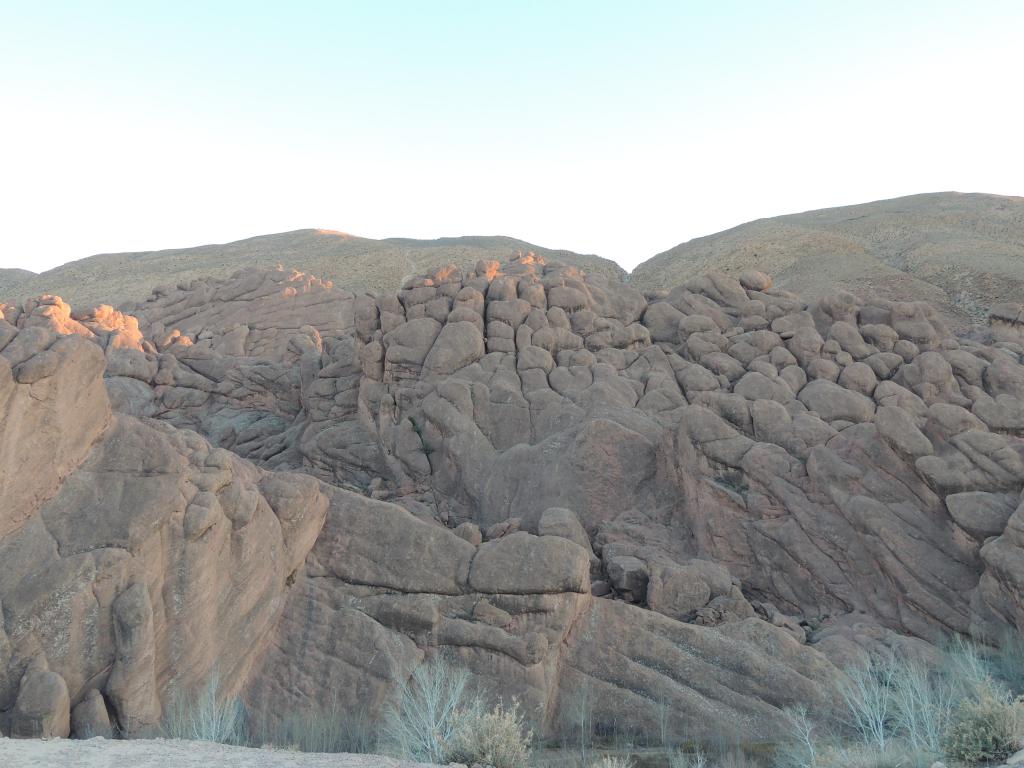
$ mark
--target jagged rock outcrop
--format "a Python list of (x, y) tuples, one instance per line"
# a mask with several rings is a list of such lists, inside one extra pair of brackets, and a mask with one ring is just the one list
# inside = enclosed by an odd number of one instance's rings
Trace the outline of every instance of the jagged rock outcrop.
[[(544, 734), (568, 734), (571, 703), (589, 697), (601, 727), (644, 730), (668, 707), (681, 730), (712, 737), (728, 722), (753, 738), (771, 738), (785, 706), (802, 700), (824, 713), (833, 702), (837, 668), (877, 645), (894, 646), (955, 632), (991, 637), (1024, 624), (1024, 346), (995, 327), (991, 339), (954, 337), (927, 305), (834, 294), (809, 305), (759, 273), (711, 274), (650, 294), (526, 256), (505, 264), (482, 262), (466, 272), (450, 266), (410, 280), (394, 295), (356, 296), (298, 272), (250, 272), (163, 290), (137, 306), (72, 313), (56, 298), (4, 310), (11, 359), (7, 426), (75, 418), (88, 446), (69, 440), (54, 473), (27, 482), (0, 515), (0, 686), (0, 712), (12, 713), (26, 668), (40, 658), (66, 682), (73, 712), (102, 691), (117, 727), (138, 731), (155, 721), (171, 693), (200, 683), (213, 671), (267, 715), (322, 705), (330, 691), (349, 705), (379, 712), (394, 683), (423, 659), (439, 652), (460, 657), (484, 686), (518, 697)], [(20, 452), (11, 451), (0, 466), (13, 478)]]
[(42, 504), (56, 492), (62, 480), (82, 462), (111, 417), (100, 375), (105, 363), (96, 346), (77, 334), (78, 324), (71, 321), (67, 305), (55, 298), (47, 297), (18, 309), (0, 306), (0, 487), (0, 540), (17, 532)]
[[(161, 705), (174, 691), (200, 686), (215, 668), (229, 688), (239, 688), (276, 625), (292, 574), (301, 566), (326, 513), (327, 499), (313, 478), (264, 472), (190, 431), (110, 411), (102, 379), (103, 356), (86, 327), (70, 319), (63, 304), (54, 299), (10, 314), (16, 322), (0, 357), (17, 365), (6, 368), (7, 411), (3, 426), (13, 441), (2, 468), (7, 478), (0, 520), (0, 607), (0, 712), (16, 735), (68, 735), (70, 711), (102, 691), (119, 728), (130, 733), (155, 725), (161, 716)], [(56, 460), (25, 467), (24, 459), (42, 455), (48, 446)], [(18, 371), (43, 368), (45, 372), (25, 379)], [(96, 712), (88, 718), (92, 728), (103, 720)]]
[(669, 711), (672, 729), (706, 737), (721, 735), (720, 723), (730, 722), (751, 739), (767, 739), (783, 724), (782, 709), (802, 701), (832, 707), (837, 671), (822, 655), (761, 620), (727, 631), (674, 621), (624, 602), (598, 599), (590, 595), (590, 554), (581, 546), (559, 535), (537, 536), (519, 531), (475, 546), (442, 527), (419, 520), (397, 506), (336, 489), (323, 531), (308, 559), (305, 579), (290, 599), (274, 642), (249, 686), (251, 706), (270, 715), (307, 708), (329, 689), (344, 709), (378, 713), (395, 682), (405, 676), (426, 656), (445, 649), (472, 671), (482, 689), (519, 700), (527, 717), (545, 734), (572, 734), (572, 698), (589, 693), (592, 718), (604, 728), (642, 732), (656, 722), (660, 711)]

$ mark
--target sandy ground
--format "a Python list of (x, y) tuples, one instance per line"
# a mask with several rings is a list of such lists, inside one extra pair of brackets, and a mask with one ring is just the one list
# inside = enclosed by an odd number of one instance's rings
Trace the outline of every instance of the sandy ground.
[(0, 738), (0, 767), (5, 768), (299, 768), (424, 768), (425, 764), (405, 762), (381, 756), (345, 754), (309, 754), (225, 746), (216, 743), (158, 739), (152, 740), (106, 740), (99, 738), (88, 740), (27, 740)]

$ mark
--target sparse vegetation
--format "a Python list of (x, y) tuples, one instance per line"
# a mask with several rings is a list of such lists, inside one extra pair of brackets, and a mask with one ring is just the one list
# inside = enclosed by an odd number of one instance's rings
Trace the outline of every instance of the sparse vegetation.
[(160, 731), (167, 738), (213, 742), (238, 746), (271, 747), (309, 753), (366, 753), (375, 751), (377, 745), (373, 731), (363, 716), (345, 712), (336, 700), (324, 708), (281, 714), (273, 718), (252, 720), (240, 698), (227, 695), (222, 688), (220, 676), (216, 671), (200, 690), (175, 694), (165, 712)]
[(374, 730), (363, 714), (346, 712), (335, 699), (329, 706), (296, 713), (285, 714), (269, 723), (263, 722), (251, 727), (250, 741), (253, 746), (271, 745), (280, 748), (303, 752), (318, 753), (369, 753), (377, 751), (377, 742)]
[(235, 745), (245, 745), (248, 740), (245, 709), (240, 699), (226, 695), (221, 687), (220, 674), (215, 671), (205, 686), (197, 692), (181, 693), (173, 697), (164, 717), (161, 729), (167, 738), (206, 741)]
[(801, 706), (785, 710), (785, 714), (790, 728), (791, 739), (779, 753), (777, 763), (786, 768), (819, 768), (819, 744), (818, 727), (810, 717), (806, 707)]
[(777, 749), (776, 764), (788, 768), (879, 768), (890, 766), (927, 766), (939, 759), (969, 766), (1005, 759), (1021, 747), (1021, 705), (1005, 681), (1014, 677), (1016, 651), (983, 649), (960, 639), (950, 643), (942, 658), (931, 663), (907, 653), (878, 656), (867, 663), (847, 670), (846, 681), (840, 690), (845, 709), (831, 733), (810, 721), (805, 710), (790, 711), (791, 736)]
[(451, 665), (440, 658), (416, 667), (408, 680), (399, 685), (393, 702), (385, 714), (384, 725), (385, 744), (389, 750), (399, 756), (414, 760), (444, 764), (451, 762), (478, 763), (500, 768), (523, 768), (528, 764), (533, 735), (525, 726), (517, 705), (498, 704), (487, 710), (480, 696), (469, 693), (469, 671)]
[(633, 760), (627, 756), (615, 755), (605, 755), (591, 763), (590, 768), (633, 768), (634, 764)]
[(707, 754), (702, 749), (698, 748), (691, 752), (685, 752), (674, 748), (668, 755), (668, 760), (669, 768), (708, 768), (708, 762)]
[[(947, 646), (941, 657), (927, 660), (909, 653), (878, 654), (866, 663), (848, 669), (840, 693), (843, 709), (831, 721), (813, 716), (804, 706), (787, 709), (789, 736), (773, 749), (773, 763), (780, 768), (926, 768), (939, 758), (951, 765), (983, 765), (1007, 758), (1021, 747), (1024, 734), (1024, 705), (1009, 682), (1021, 680), (1020, 645), (989, 650), (958, 639)], [(534, 763), (534, 736), (516, 702), (485, 706), (484, 697), (470, 690), (470, 673), (437, 658), (418, 666), (398, 688), (381, 721), (380, 740), (367, 722), (344, 711), (337, 701), (323, 709), (276, 717), (270, 724), (251, 722), (240, 700), (224, 693), (217, 673), (198, 693), (176, 697), (166, 711), (163, 730), (166, 737), (327, 753), (387, 751), (403, 758), (440, 764), (456, 762), (506, 768), (523, 768)], [(590, 691), (583, 685), (567, 703), (575, 726), (565, 761), (581, 768), (633, 768), (638, 742), (654, 748), (650, 738), (636, 742), (631, 731), (599, 727), (603, 754), (595, 756), (595, 729)], [(652, 758), (669, 768), (735, 768), (762, 764), (734, 744), (705, 748), (669, 733), (669, 704), (661, 703), (657, 746)]]
[(569, 704), (572, 719), (576, 732), (576, 745), (581, 762), (586, 764), (592, 751), (594, 725), (591, 695), (589, 683), (585, 681), (577, 690)]
[(988, 683), (982, 687), (977, 696), (963, 700), (953, 715), (946, 741), (946, 753), (955, 760), (971, 765), (999, 761), (1015, 753), (1019, 747), (1018, 728), (1018, 703), (1010, 699), (1008, 694), (993, 683)]
[(468, 765), (476, 763), (494, 768), (522, 768), (528, 764), (533, 738), (533, 732), (526, 728), (517, 703), (507, 707), (499, 703), (488, 711), (472, 706), (459, 721), (455, 733), (453, 759)]
[(713, 475), (712, 479), (715, 484), (727, 491), (739, 495), (745, 499), (749, 491), (749, 484), (746, 477), (743, 472), (727, 467), (722, 467)]
[[(865, 664), (846, 669), (846, 680), (840, 685), (840, 691), (845, 707), (846, 722), (864, 744), (869, 744), (881, 753), (885, 751), (890, 734), (894, 704), (891, 689), (894, 677), (898, 672), (898, 667), (893, 657), (881, 659), (872, 659)], [(802, 732), (798, 737), (803, 738)]]
[(1024, 695), (1024, 634), (1007, 629), (999, 638), (996, 644), (996, 650), (991, 654), (990, 665), (993, 677), (1000, 682), (1015, 696)]
[(456, 733), (460, 718), (471, 717), (470, 708), (474, 704), (468, 694), (469, 673), (465, 669), (453, 667), (440, 659), (417, 666), (408, 679), (398, 686), (394, 700), (385, 713), (383, 725), (383, 734), (387, 748), (398, 755), (423, 762), (448, 763), (455, 749)]

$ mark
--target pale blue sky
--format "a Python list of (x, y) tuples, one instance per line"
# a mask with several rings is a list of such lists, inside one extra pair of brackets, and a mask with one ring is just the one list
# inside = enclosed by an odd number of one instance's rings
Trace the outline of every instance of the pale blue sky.
[(40, 270), (97, 252), (188, 246), (304, 227), (337, 229), (369, 237), (508, 234), (548, 246), (600, 253), (629, 267), (680, 242), (759, 217), (926, 191), (949, 190), (1024, 194), (1022, 58), (1024, 2), (865, 2), (362, 2), (286, 3), (0, 2), (0, 266)]

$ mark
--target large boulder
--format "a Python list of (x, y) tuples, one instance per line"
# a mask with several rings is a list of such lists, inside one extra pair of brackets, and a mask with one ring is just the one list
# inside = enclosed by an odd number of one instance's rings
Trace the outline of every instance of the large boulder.
[(697, 569), (667, 564), (656, 564), (650, 571), (646, 599), (648, 606), (654, 611), (682, 621), (692, 620), (698, 609), (703, 608), (711, 600), (711, 589)]
[(106, 704), (100, 691), (94, 688), (90, 690), (71, 711), (71, 729), (75, 738), (82, 739), (100, 738), (109, 739), (113, 738), (114, 734)]
[(852, 391), (825, 379), (818, 379), (806, 385), (799, 393), (799, 399), (809, 409), (815, 412), (824, 420), (829, 422), (839, 420), (857, 423), (873, 420), (876, 405), (870, 398), (858, 391)]
[(589, 559), (586, 551), (581, 546), (563, 538), (547, 536), (535, 537), (523, 532), (517, 532), (481, 545), (473, 560), (469, 576), (469, 586), (475, 591), (485, 593), (534, 594), (548, 592), (589, 592)]
[(61, 676), (37, 663), (32, 663), (22, 677), (19, 690), (10, 719), (10, 733), (13, 738), (67, 738), (70, 734), (70, 701), (67, 685)]

